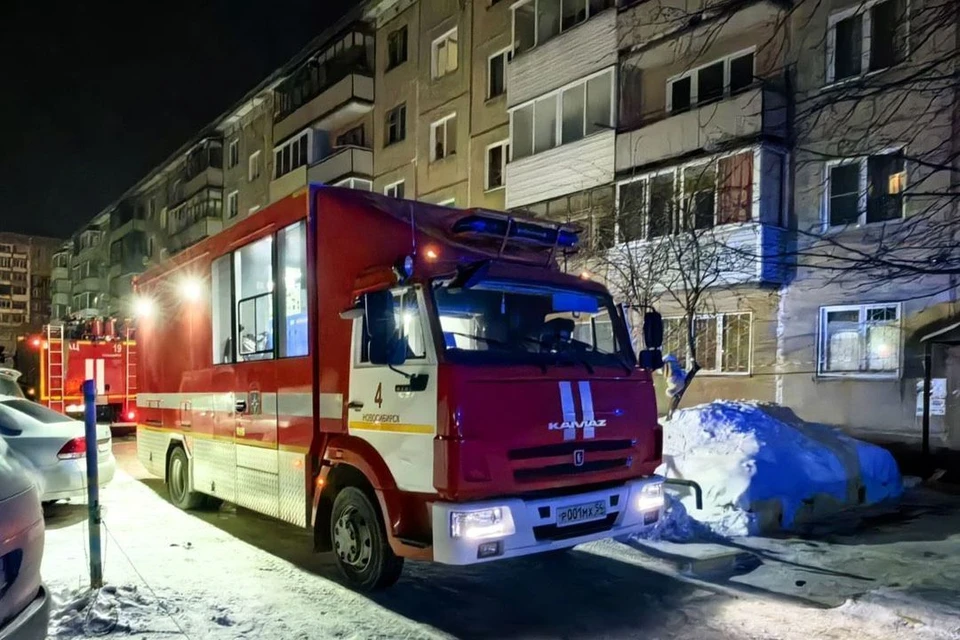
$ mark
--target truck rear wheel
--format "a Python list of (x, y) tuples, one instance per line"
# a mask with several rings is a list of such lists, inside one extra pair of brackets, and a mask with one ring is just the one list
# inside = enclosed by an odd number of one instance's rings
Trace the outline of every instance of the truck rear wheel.
[(394, 554), (387, 539), (383, 522), (378, 509), (363, 491), (355, 487), (346, 487), (338, 492), (334, 501), (330, 523), (333, 549), (338, 568), (353, 587), (360, 591), (372, 591), (386, 588), (398, 581), (403, 565), (403, 559)]
[(204, 502), (204, 495), (190, 490), (189, 461), (184, 449), (178, 446), (171, 452), (168, 464), (167, 475), (167, 486), (171, 502), (182, 510), (191, 510), (199, 508)]

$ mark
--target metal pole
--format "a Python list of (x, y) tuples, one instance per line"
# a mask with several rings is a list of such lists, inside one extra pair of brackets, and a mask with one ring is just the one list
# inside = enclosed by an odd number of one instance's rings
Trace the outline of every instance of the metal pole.
[(923, 411), (922, 420), (922, 459), (924, 464), (928, 464), (930, 449), (930, 404), (931, 388), (932, 366), (932, 343), (928, 341), (924, 346), (924, 373), (922, 407)]
[(101, 523), (99, 497), (99, 483), (98, 460), (96, 389), (95, 380), (85, 380), (83, 384), (83, 392), (85, 407), (85, 443), (86, 453), (89, 543), (90, 547), (90, 570), (91, 588), (98, 589), (103, 586), (101, 551)]

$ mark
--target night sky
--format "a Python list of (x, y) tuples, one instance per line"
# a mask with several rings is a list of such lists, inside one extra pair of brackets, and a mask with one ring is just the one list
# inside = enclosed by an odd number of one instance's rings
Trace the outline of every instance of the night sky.
[(343, 14), (356, 0), (178, 0), (153, 3), (137, 3), (6, 0), (0, 22), (0, 230), (67, 237), (188, 140)]

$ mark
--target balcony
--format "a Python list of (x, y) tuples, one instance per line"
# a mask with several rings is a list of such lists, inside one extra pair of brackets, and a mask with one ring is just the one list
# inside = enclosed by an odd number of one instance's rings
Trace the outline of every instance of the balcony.
[(276, 88), (274, 120), (274, 140), (282, 140), (308, 126), (330, 130), (338, 128), (372, 110), (374, 97), (373, 69), (373, 35), (354, 29), (342, 36), (312, 57)]
[(621, 172), (637, 167), (643, 167), (698, 151), (712, 152), (722, 149), (724, 145), (739, 139), (786, 139), (788, 133), (787, 100), (781, 92), (769, 86), (756, 86), (736, 95), (719, 101), (697, 106), (688, 111), (677, 114), (660, 114), (642, 119), (639, 128), (618, 134), (616, 145), (616, 171)]
[(354, 146), (333, 147), (332, 152), (318, 161), (294, 169), (270, 182), (270, 201), (274, 202), (291, 194), (310, 183), (332, 184), (350, 177), (360, 177), (372, 180), (373, 170), (373, 151), (369, 148)]
[(589, 189), (612, 182), (614, 175), (614, 153), (617, 135), (611, 130), (605, 130), (576, 141), (511, 162), (506, 167), (506, 208), (516, 208)]
[(89, 276), (76, 282), (73, 288), (74, 293), (84, 293), (86, 292), (97, 293), (101, 291), (101, 279), (97, 276)]
[(51, 280), (55, 282), (59, 280), (69, 280), (70, 275), (68, 267), (54, 267), (51, 272)]
[(222, 219), (210, 217), (211, 218), (202, 218), (178, 231), (170, 236), (169, 247), (171, 253), (177, 253), (208, 237), (220, 232), (223, 227)]
[(66, 292), (56, 292), (51, 295), (51, 304), (56, 305), (69, 306), (71, 303), (71, 294)]
[(307, 174), (308, 181), (312, 183), (333, 184), (346, 178), (356, 176), (370, 178), (373, 174), (373, 151), (367, 148), (354, 146), (335, 147), (332, 153), (309, 167)]
[[(584, 22), (564, 31), (529, 50), (516, 54), (507, 68), (508, 106), (515, 106), (575, 81), (592, 73), (617, 64), (618, 46), (616, 21), (617, 11), (612, 9), (602, 11)], [(544, 69), (549, 69), (550, 73), (544, 73)]]
[[(694, 232), (682, 232), (677, 235), (623, 243), (607, 251), (607, 255), (590, 268), (609, 280), (634, 274), (642, 278), (647, 265), (655, 265), (656, 281), (652, 287), (655, 292), (662, 292), (668, 289), (681, 290), (684, 283), (692, 283), (709, 288), (729, 287), (740, 285), (780, 285), (785, 283), (791, 269), (785, 254), (787, 249), (788, 231), (778, 226), (751, 221), (743, 223), (732, 223)], [(610, 282), (611, 287), (616, 287), (616, 282)], [(616, 264), (629, 265), (617, 268)], [(685, 277), (679, 277), (682, 269)]]

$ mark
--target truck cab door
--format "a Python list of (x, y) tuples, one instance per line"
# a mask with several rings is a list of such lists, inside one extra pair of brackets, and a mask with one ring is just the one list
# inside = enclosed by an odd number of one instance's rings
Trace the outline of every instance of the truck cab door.
[[(372, 317), (368, 307), (362, 317), (354, 320), (353, 333), (353, 357), (351, 363), (348, 402), (348, 430), (351, 435), (367, 441), (381, 456), (401, 491), (434, 492), (434, 440), (437, 430), (437, 358), (426, 317), (422, 290), (416, 287), (402, 287), (392, 290), (392, 317)], [(400, 363), (394, 365), (373, 363), (378, 360), (371, 332), (373, 324), (378, 322), (390, 323), (405, 340), (405, 355)]]

